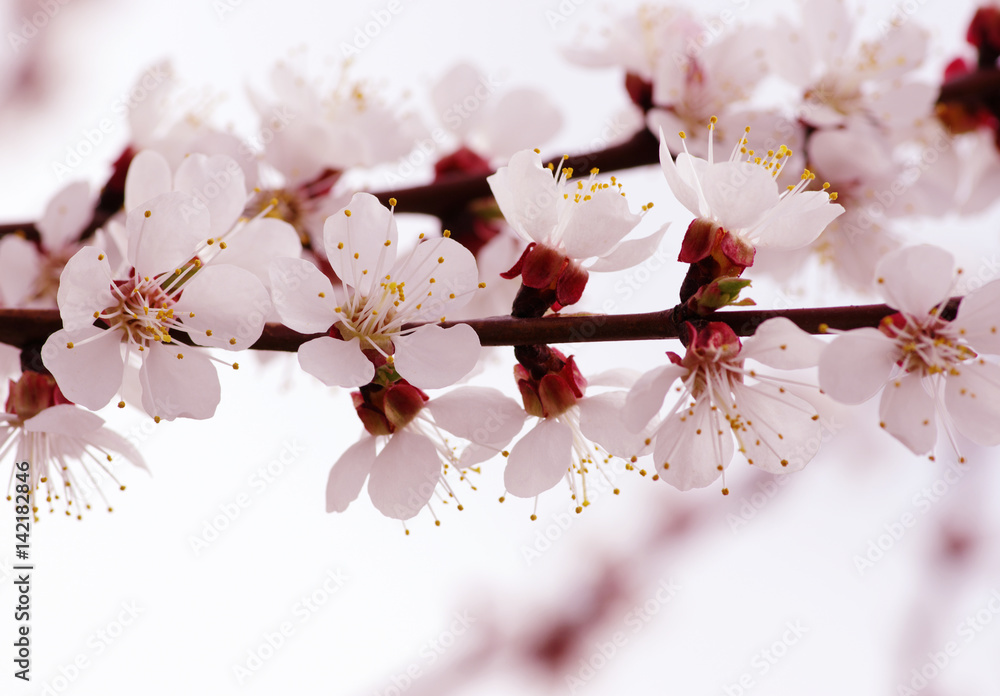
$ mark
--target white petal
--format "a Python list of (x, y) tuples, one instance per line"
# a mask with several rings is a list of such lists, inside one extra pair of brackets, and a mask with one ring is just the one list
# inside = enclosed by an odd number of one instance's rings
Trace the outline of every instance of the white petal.
[(641, 217), (629, 210), (627, 199), (610, 188), (598, 192), (594, 192), (590, 200), (581, 200), (578, 204), (568, 199), (564, 203), (572, 214), (562, 233), (562, 240), (567, 257), (578, 259), (585, 259), (602, 256), (608, 252), (639, 223)]
[(298, 332), (308, 334), (326, 332), (337, 320), (338, 314), (334, 311), (337, 299), (330, 281), (311, 261), (295, 258), (278, 258), (273, 261), (270, 271), (271, 290), (275, 308), (285, 325)]
[(180, 320), (190, 331), (191, 339), (201, 345), (224, 348), (228, 350), (244, 350), (259, 339), (271, 307), (270, 299), (267, 291), (258, 279), (248, 270), (223, 264), (203, 267), (183, 287), (183, 291), (175, 306)]
[(510, 494), (519, 497), (533, 497), (555, 486), (567, 473), (572, 461), (573, 436), (569, 427), (554, 419), (544, 419), (514, 445), (510, 452), (504, 474), (504, 485)]
[(172, 174), (170, 166), (165, 158), (156, 151), (145, 150), (136, 154), (130, 163), (128, 172), (126, 176), (124, 198), (124, 208), (127, 214), (138, 206), (172, 190)]
[(859, 404), (871, 398), (887, 381), (894, 365), (901, 356), (901, 352), (893, 340), (874, 328), (863, 328), (847, 332), (837, 337), (822, 353), (819, 363), (819, 380), (821, 389), (837, 401), (849, 404)]
[(505, 447), (520, 431), (527, 415), (519, 404), (496, 389), (483, 387), (462, 387), (450, 391), (429, 401), (426, 406), (438, 427), (474, 444), (492, 448), (494, 454)]
[(658, 249), (660, 242), (670, 223), (666, 223), (655, 233), (639, 239), (623, 241), (613, 250), (587, 267), (587, 271), (600, 272), (608, 272), (621, 270), (633, 267), (651, 258)]
[[(486, 112), (482, 129), (486, 138), (488, 151), (491, 156), (506, 159), (520, 149), (540, 146), (551, 138), (562, 126), (563, 119), (557, 107), (542, 92), (526, 88), (512, 89), (500, 97), (492, 110)], [(524, 119), (523, 114), (531, 114), (530, 118)]]
[[(122, 384), (124, 364), (121, 348), (121, 332), (101, 329), (94, 327), (85, 327), (71, 333), (62, 329), (51, 335), (44, 345), (42, 351), (43, 364), (51, 372), (64, 395), (71, 401), (92, 410), (97, 410), (107, 405)], [(74, 349), (66, 348), (69, 341), (74, 341)], [(98, 337), (86, 343), (82, 341)]]
[(559, 196), (552, 172), (542, 167), (540, 156), (531, 150), (523, 150), (513, 155), (508, 165), (487, 178), (496, 202), (508, 224), (527, 241), (544, 242), (558, 222), (556, 203)]
[[(166, 420), (172, 420), (179, 417), (195, 419), (207, 419), (213, 416), (221, 398), (221, 387), (215, 366), (199, 348), (184, 346), (170, 346), (154, 343), (145, 349), (140, 375), (143, 408), (149, 415)], [(177, 359), (181, 353), (184, 357)]]
[(391, 212), (369, 193), (358, 193), (353, 196), (348, 206), (342, 211), (327, 218), (324, 227), (324, 244), (331, 267), (343, 282), (364, 294), (368, 293), (373, 284), (381, 281), (387, 269), (391, 268), (396, 258), (398, 235), (395, 221)]
[(243, 268), (253, 273), (266, 287), (270, 287), (269, 269), (273, 260), (285, 257), (296, 258), (301, 257), (302, 247), (300, 239), (294, 227), (282, 220), (262, 216), (251, 221), (227, 240), (227, 249), (218, 257), (221, 262)]
[(241, 214), (247, 202), (247, 195), (243, 172), (238, 163), (230, 157), (223, 155), (208, 156), (203, 154), (189, 154), (177, 169), (174, 179), (174, 190), (190, 194), (196, 201), (196, 205), (207, 208), (211, 219), (210, 236), (219, 237), (231, 229)]
[[(416, 321), (422, 318), (439, 321), (451, 311), (461, 308), (471, 300), (479, 282), (479, 274), (474, 256), (467, 248), (450, 238), (441, 237), (419, 243), (411, 254), (399, 260), (389, 273), (393, 282), (405, 282), (406, 305), (401, 303), (400, 311), (407, 311), (409, 319)], [(421, 310), (416, 310), (416, 304), (421, 304)]]
[(0, 240), (0, 299), (6, 307), (19, 307), (33, 294), (41, 268), (42, 257), (35, 244), (15, 235), (11, 234)]
[(152, 277), (162, 272), (171, 271), (191, 260), (197, 248), (209, 238), (210, 217), (206, 207), (196, 205), (195, 199), (184, 193), (171, 192), (146, 201), (127, 215), (126, 224), (129, 239), (128, 260), (139, 275)]
[(118, 304), (118, 300), (111, 290), (112, 276), (109, 262), (105, 254), (96, 247), (84, 247), (68, 261), (61, 275), (57, 296), (63, 327), (70, 332), (92, 325), (95, 321), (94, 312), (100, 312)]
[(778, 195), (777, 186), (771, 173), (760, 166), (747, 162), (738, 161), (734, 162), (720, 162), (707, 167), (701, 177), (702, 189), (712, 217), (717, 220), (728, 230), (735, 231), (749, 227), (761, 219), (763, 214), (778, 203)]
[(880, 419), (887, 431), (916, 454), (924, 454), (932, 450), (936, 442), (937, 434), (934, 400), (926, 388), (922, 378), (914, 372), (891, 380), (886, 386), (880, 404)]
[(819, 449), (822, 427), (816, 409), (800, 398), (769, 384), (757, 384), (751, 387), (736, 383), (732, 385), (734, 401), (740, 418), (740, 428), (734, 432), (744, 454), (752, 465), (770, 473), (779, 474), (799, 470), (807, 464)]
[(994, 280), (971, 292), (960, 302), (956, 318), (952, 323), (952, 328), (967, 340), (976, 351), (1000, 355), (1000, 280)]
[(326, 490), (326, 512), (343, 512), (358, 496), (376, 458), (376, 441), (374, 437), (364, 436), (361, 440), (347, 449), (333, 466), (329, 473)]
[(749, 236), (760, 248), (784, 249), (796, 249), (811, 243), (821, 234), (832, 221), (844, 213), (845, 209), (839, 204), (831, 203), (829, 195), (824, 191), (802, 191), (793, 195), (787, 196), (780, 201), (765, 218), (761, 225), (750, 231)]
[(679, 165), (690, 164), (691, 158), (684, 153), (678, 154), (676, 164), (661, 131), (659, 155), (662, 170), (673, 195), (678, 201), (694, 215), (698, 216), (702, 214), (698, 193), (692, 184), (687, 179), (693, 178), (683, 176)]
[(29, 432), (43, 432), (87, 439), (97, 430), (103, 426), (104, 420), (92, 412), (74, 405), (66, 404), (61, 404), (44, 409), (35, 416), (24, 421), (25, 430)]
[(954, 274), (954, 258), (950, 253), (938, 247), (924, 244), (904, 248), (886, 255), (876, 267), (877, 288), (890, 306), (918, 318), (926, 316), (931, 309), (946, 299), (952, 286)]
[(477, 362), (481, 348), (477, 333), (467, 324), (458, 324), (446, 329), (430, 323), (421, 327), (407, 335), (393, 338), (395, 349), (393, 357), (395, 369), (405, 379), (418, 388), (441, 388), (453, 384), (472, 371)]
[(755, 360), (771, 367), (787, 370), (802, 369), (818, 365), (821, 354), (828, 344), (797, 327), (792, 321), (784, 317), (775, 317), (764, 322), (757, 328), (753, 336), (744, 341), (740, 356)]
[(661, 479), (680, 490), (688, 490), (707, 486), (719, 478), (723, 468), (728, 467), (734, 452), (733, 439), (729, 425), (722, 418), (720, 409), (712, 410), (710, 400), (704, 398), (698, 400), (694, 406), (666, 419), (655, 435), (654, 462)]
[(369, 475), (368, 492), (374, 506), (387, 517), (405, 520), (414, 517), (430, 499), (436, 487), (441, 474), (441, 465), (436, 448), (427, 438), (401, 429), (393, 434), (388, 444), (376, 458)]
[(625, 404), (626, 392), (616, 391), (585, 397), (578, 402), (580, 431), (587, 439), (600, 446), (610, 454), (623, 458), (641, 455), (646, 447), (648, 432), (641, 431), (637, 433), (630, 432), (623, 420), (623, 411)]
[(945, 402), (949, 415), (957, 430), (966, 437), (982, 446), (993, 446), (1000, 445), (1000, 368), (994, 364), (972, 360), (963, 363), (956, 368), (960, 374), (949, 374), (945, 380)]
[(71, 183), (62, 189), (48, 204), (42, 218), (36, 224), (43, 246), (52, 252), (78, 240), (80, 234), (93, 217), (94, 212), (92, 207), (89, 182), (82, 181)]
[(658, 367), (646, 373), (637, 381), (628, 394), (623, 410), (623, 416), (627, 427), (633, 432), (640, 432), (653, 418), (660, 410), (669, 389), (676, 380), (685, 376), (688, 372), (687, 368), (673, 364), (669, 364)]
[(374, 366), (362, 352), (358, 337), (345, 341), (325, 336), (308, 341), (300, 346), (298, 353), (298, 360), (302, 369), (316, 377), (328, 386), (353, 387), (363, 386), (371, 381), (375, 374)]

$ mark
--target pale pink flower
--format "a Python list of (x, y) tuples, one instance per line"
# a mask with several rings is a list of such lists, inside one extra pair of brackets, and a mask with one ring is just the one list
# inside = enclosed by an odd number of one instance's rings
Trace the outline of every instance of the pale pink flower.
[(398, 236), (393, 213), (370, 194), (356, 193), (348, 207), (327, 219), (324, 236), (327, 259), (343, 285), (337, 289), (312, 263), (299, 259), (277, 259), (270, 268), (275, 306), (284, 324), (305, 334), (328, 333), (303, 344), (298, 351), (300, 366), (329, 386), (356, 387), (369, 383), (377, 366), (388, 362), (406, 380), (418, 388), (439, 388), (455, 383), (475, 367), (481, 347), (474, 329), (463, 323), (446, 329), (432, 323), (411, 330), (403, 327), (413, 322), (440, 322), (446, 320), (445, 311), (465, 305), (480, 284), (473, 254), (452, 239), (444, 237), (423, 240), (408, 254), (397, 256)]
[[(803, 446), (807, 441), (818, 440), (821, 427), (816, 407), (787, 390), (782, 379), (761, 374), (743, 365), (747, 358), (779, 369), (800, 369), (816, 365), (823, 343), (801, 331), (789, 319), (775, 318), (762, 323), (753, 336), (742, 343), (725, 323), (711, 322), (702, 330), (688, 329), (694, 336), (683, 359), (670, 353), (672, 364), (659, 367), (643, 375), (629, 393), (623, 416), (633, 429), (643, 428), (661, 409), (676, 380), (681, 380), (680, 395), (655, 431), (653, 455), (658, 476), (680, 490), (706, 487), (718, 479), (732, 460), (734, 447), (746, 457), (749, 464), (774, 474), (801, 469), (816, 453)], [(757, 383), (749, 385), (744, 382), (748, 377)]]
[(980, 445), (992, 446), (1000, 443), (1000, 367), (983, 359), (982, 354), (1000, 354), (1000, 281), (992, 281), (964, 297), (953, 320), (941, 316), (955, 285), (954, 259), (948, 252), (928, 244), (901, 249), (884, 257), (876, 269), (877, 289), (897, 312), (885, 319), (879, 328), (863, 328), (842, 333), (825, 349), (819, 364), (820, 386), (833, 398), (849, 405), (865, 402), (881, 390), (880, 425), (917, 455), (934, 449), (938, 436), (938, 418), (957, 453), (956, 431)]

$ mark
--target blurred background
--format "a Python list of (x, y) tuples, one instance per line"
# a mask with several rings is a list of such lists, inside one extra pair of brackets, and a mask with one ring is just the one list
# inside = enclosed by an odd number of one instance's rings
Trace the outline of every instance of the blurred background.
[[(248, 359), (238, 373), (222, 371), (223, 401), (212, 421), (154, 424), (138, 411), (107, 409), (101, 415), (142, 449), (152, 474), (124, 466), (115, 470), (129, 490), (110, 496), (115, 511), (76, 519), (45, 514), (32, 536), (33, 665), (30, 685), (12, 678), (13, 510), (0, 543), (0, 693), (7, 694), (508, 694), (938, 694), (1000, 694), (1000, 474), (996, 454), (963, 441), (964, 469), (944, 446), (934, 462), (915, 457), (877, 428), (876, 405), (829, 412), (819, 454), (803, 471), (778, 480), (735, 462), (727, 475), (728, 498), (715, 487), (683, 494), (619, 465), (605, 486), (580, 516), (562, 485), (541, 497), (534, 522), (532, 502), (509, 498), (501, 505), (502, 463), (491, 461), (463, 500), (465, 510), (439, 509), (441, 527), (422, 514), (404, 528), (376, 512), (363, 494), (343, 515), (323, 512), (329, 467), (362, 431), (348, 398), (300, 371), (291, 354)], [(567, 62), (562, 49), (580, 46), (578, 35), (639, 3), (548, 0), (317, 3), (294, 0), (177, 0), (171, 3), (116, 0), (3, 0), (0, 17), (0, 222), (37, 219), (51, 195), (74, 177), (102, 186), (130, 135), (117, 106), (145, 70), (167, 58), (189, 102), (220, 128), (251, 134), (258, 127), (247, 88), (266, 92), (271, 68), (281, 59), (315, 76), (339, 69), (346, 44), (358, 47), (351, 69), (390, 98), (426, 115), (429, 88), (458, 61), (470, 61), (506, 88), (532, 87), (546, 93), (562, 112), (563, 127), (543, 148), (547, 155), (588, 151), (626, 127), (628, 100), (619, 69), (588, 70)], [(609, 296), (618, 312), (670, 307), (685, 269), (673, 261), (681, 230), (664, 239), (665, 261), (592, 280), (580, 310), (599, 310)], [(911, 222), (911, 241), (934, 240), (954, 251), (968, 273), (987, 281), (1000, 273), (1000, 218), (995, 206), (976, 216)], [(975, 4), (911, 0), (906, 15), (931, 30), (933, 46), (924, 74), (936, 80), (949, 59), (968, 52), (962, 41)], [(858, 301), (819, 272), (784, 284), (762, 277), (751, 294), (763, 308)], [(672, 199), (657, 166), (619, 173), (633, 201), (655, 201), (644, 232), (689, 216)], [(616, 363), (651, 368), (676, 341), (571, 347), (585, 375)], [(741, 24), (780, 25), (796, 15), (790, 2), (733, 1), (686, 2), (707, 19), (729, 12)], [(510, 350), (496, 350), (474, 383), (494, 385), (513, 395)], [(67, 175), (57, 167), (106, 118), (112, 123)], [(387, 190), (403, 163), (359, 175), (360, 185)], [(867, 2), (860, 25), (873, 31), (896, 5)], [(405, 230), (437, 228), (432, 219), (399, 215)], [(358, 39), (372, 21), (389, 16), (365, 42)], [(43, 7), (45, 26), (25, 27)]]

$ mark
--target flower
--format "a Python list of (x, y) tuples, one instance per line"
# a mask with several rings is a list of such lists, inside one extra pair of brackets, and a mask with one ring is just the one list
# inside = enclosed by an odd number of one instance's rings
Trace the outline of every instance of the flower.
[(327, 333), (304, 343), (298, 350), (300, 366), (329, 386), (358, 387), (371, 381), (378, 366), (388, 363), (407, 381), (418, 388), (439, 388), (452, 384), (473, 370), (481, 349), (477, 333), (464, 323), (447, 328), (429, 323), (412, 330), (403, 327), (410, 322), (445, 321), (444, 311), (465, 305), (479, 285), (475, 259), (467, 249), (447, 237), (423, 240), (411, 252), (397, 258), (398, 237), (393, 213), (370, 194), (360, 193), (353, 197), (349, 206), (326, 220), (324, 235), (328, 263), (344, 284), (339, 291), (312, 263), (299, 259), (277, 259), (270, 268), (275, 306), (283, 322), (291, 329), (308, 334)]
[(710, 128), (708, 160), (691, 156), (687, 151), (677, 154), (676, 163), (661, 133), (660, 156), (662, 171), (675, 198), (698, 218), (689, 225), (678, 260), (685, 263), (695, 263), (713, 256), (723, 269), (717, 276), (729, 274), (728, 268), (744, 268), (752, 265), (756, 247), (767, 247), (791, 249), (807, 245), (815, 239), (831, 221), (843, 213), (845, 208), (834, 203), (837, 194), (821, 191), (804, 190), (815, 177), (809, 170), (804, 170), (799, 182), (779, 194), (776, 179), (791, 153), (784, 145), (761, 156), (749, 147), (746, 133), (738, 142), (727, 161), (714, 161), (712, 128)]
[(0, 242), (0, 295), (7, 306), (22, 308), (55, 308), (60, 275), (67, 261), (80, 247), (79, 237), (94, 215), (89, 185), (85, 182), (74, 182), (61, 189), (48, 204), (42, 217), (37, 224), (40, 239), (37, 244), (17, 235), (7, 235)]
[[(26, 485), (31, 492), (45, 489), (47, 503), (64, 496), (67, 516), (72, 515), (70, 507), (76, 504), (77, 518), (82, 520), (82, 510), (91, 509), (89, 494), (94, 493), (108, 504), (99, 481), (109, 477), (121, 490), (125, 490), (109, 467), (113, 460), (112, 453), (119, 453), (127, 460), (144, 469), (145, 464), (139, 452), (125, 439), (107, 429), (100, 417), (67, 401), (51, 376), (26, 370), (17, 381), (10, 380), (5, 412), (0, 414), (0, 453), (13, 452), (15, 462), (28, 462), (29, 468)], [(8, 497), (16, 487), (17, 479), (12, 474)], [(38, 508), (35, 504), (32, 511), (37, 514)]]
[[(628, 469), (643, 453), (649, 443), (645, 433), (629, 433), (619, 417), (625, 402), (625, 392), (620, 390), (585, 396), (588, 383), (578, 369), (572, 356), (567, 357), (557, 350), (546, 347), (542, 352), (545, 371), (539, 378), (521, 364), (515, 366), (514, 372), (526, 412), (538, 419), (534, 427), (511, 448), (504, 474), (504, 482), (507, 492), (517, 497), (532, 498), (550, 489), (563, 479), (567, 481), (578, 513), (590, 504), (587, 485), (588, 474), (609, 478), (601, 466), (618, 456), (629, 460)], [(618, 386), (611, 377), (606, 381), (603, 375), (592, 380), (592, 386)]]
[[(386, 516), (403, 520), (410, 519), (426, 506), (439, 488), (445, 492), (438, 497), (445, 503), (456, 495), (446, 477), (451, 469), (458, 471), (460, 480), (466, 480), (469, 468), (496, 455), (521, 429), (526, 416), (516, 403), (495, 389), (464, 386), (431, 400), (420, 390), (401, 379), (386, 385), (370, 384), (353, 394), (355, 408), (369, 434), (345, 451), (331, 469), (327, 486), (327, 512), (342, 512), (356, 498), (367, 478), (369, 495), (375, 507)], [(470, 443), (460, 452), (444, 433), (449, 433)]]
[(879, 410), (881, 426), (916, 454), (931, 452), (937, 442), (939, 417), (956, 452), (958, 448), (954, 430), (980, 445), (992, 446), (1000, 443), (1000, 367), (980, 357), (984, 353), (1000, 355), (1000, 281), (993, 281), (969, 293), (961, 302), (953, 320), (942, 317), (955, 283), (953, 256), (941, 249), (927, 244), (902, 249), (884, 257), (876, 269), (878, 289), (896, 313), (885, 318), (879, 328), (849, 330), (836, 337), (823, 353), (819, 366), (820, 387), (836, 400), (850, 404), (862, 403), (883, 389)]
[[(753, 336), (742, 343), (727, 324), (712, 321), (700, 330), (688, 323), (688, 331), (692, 337), (684, 358), (668, 353), (672, 363), (655, 369), (642, 376), (628, 394), (623, 417), (633, 430), (642, 428), (659, 412), (672, 385), (681, 379), (680, 396), (654, 433), (653, 458), (660, 477), (681, 491), (708, 486), (722, 475), (734, 455), (734, 441), (749, 463), (773, 474), (802, 469), (815, 452), (803, 447), (803, 442), (818, 439), (820, 429), (819, 416), (812, 404), (786, 390), (783, 380), (760, 374), (743, 366), (746, 358), (781, 369), (799, 369), (816, 364), (823, 343), (801, 331), (787, 318), (775, 318), (762, 323)], [(748, 376), (758, 383), (748, 386), (744, 381)]]
[[(224, 159), (193, 155), (185, 160), (174, 179), (182, 190), (170, 190), (170, 169), (157, 153), (139, 153), (132, 165), (145, 174), (147, 163), (157, 176), (130, 176), (126, 183), (126, 207), (150, 192), (154, 197), (130, 209), (125, 220), (128, 239), (126, 272), (113, 273), (104, 251), (87, 245), (69, 260), (62, 274), (57, 300), (64, 328), (50, 336), (42, 350), (43, 362), (69, 400), (94, 410), (104, 407), (121, 388), (125, 365), (132, 356), (139, 357), (143, 407), (151, 416), (170, 420), (179, 417), (211, 418), (220, 399), (220, 384), (211, 358), (198, 349), (175, 345), (170, 331), (186, 333), (196, 345), (243, 351), (258, 339), (271, 306), (267, 291), (251, 271), (218, 262), (234, 232), (229, 227), (243, 206), (242, 180), (237, 167), (226, 180), (216, 176), (227, 167)], [(215, 197), (207, 195), (211, 181), (216, 181)], [(186, 191), (202, 192), (200, 198)]]
[[(529, 245), (516, 265), (502, 277), (511, 278), (520, 275), (525, 286), (538, 289), (553, 288), (558, 305), (567, 306), (578, 301), (586, 284), (589, 271), (613, 271), (631, 267), (648, 258), (654, 252), (667, 226), (640, 240), (621, 241), (641, 220), (642, 215), (632, 213), (615, 177), (608, 183), (596, 182), (597, 169), (593, 169), (587, 182), (580, 180), (571, 185), (572, 168), (563, 168), (555, 175), (553, 166), (543, 167), (537, 151), (524, 150), (515, 154), (509, 163), (487, 179), (499, 207), (508, 223)], [(595, 262), (586, 267), (580, 262), (595, 258)], [(653, 205), (649, 204), (642, 207), (643, 214)]]

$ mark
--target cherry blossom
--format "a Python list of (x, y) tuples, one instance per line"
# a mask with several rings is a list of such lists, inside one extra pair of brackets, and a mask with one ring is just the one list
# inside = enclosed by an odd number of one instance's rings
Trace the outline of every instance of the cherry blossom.
[[(688, 324), (691, 340), (684, 358), (670, 353), (671, 364), (659, 367), (642, 376), (628, 394), (623, 417), (632, 429), (641, 429), (659, 412), (673, 384), (680, 379), (679, 396), (654, 433), (653, 459), (660, 478), (681, 490), (706, 487), (721, 477), (731, 461), (736, 448), (750, 464), (775, 475), (803, 468), (816, 452), (802, 446), (808, 441), (819, 441), (820, 417), (813, 405), (785, 388), (788, 382), (744, 367), (747, 358), (778, 369), (800, 369), (816, 365), (823, 342), (804, 333), (786, 318), (775, 318), (762, 323), (753, 336), (742, 343), (728, 325), (712, 321), (700, 330)], [(748, 386), (745, 379), (752, 378), (756, 383)]]
[(7, 306), (29, 308), (55, 308), (60, 275), (67, 261), (80, 247), (79, 237), (93, 216), (93, 203), (89, 185), (85, 182), (73, 182), (59, 191), (48, 204), (42, 217), (37, 224), (40, 239), (37, 244), (16, 235), (9, 235), (0, 240), (0, 296)]
[[(508, 493), (517, 497), (532, 498), (554, 487), (561, 480), (567, 480), (578, 513), (589, 504), (587, 477), (596, 475), (610, 481), (604, 468), (615, 456), (629, 460), (628, 468), (644, 453), (650, 442), (645, 432), (632, 433), (627, 430), (619, 417), (625, 403), (626, 391), (619, 389), (602, 393), (585, 395), (588, 383), (579, 370), (572, 356), (568, 358), (556, 349), (548, 349), (547, 370), (539, 379), (521, 364), (515, 366), (514, 373), (526, 412), (537, 419), (535, 425), (511, 448), (504, 474), (504, 484)], [(595, 376), (590, 386), (622, 386), (621, 375), (612, 372)]]
[[(30, 463), (28, 483), (31, 491), (44, 490), (47, 502), (54, 506), (53, 500), (64, 499), (66, 507), (65, 514), (82, 519), (83, 511), (91, 509), (90, 495), (96, 494), (111, 511), (101, 486), (111, 480), (118, 489), (125, 490), (112, 471), (113, 454), (120, 454), (124, 459), (141, 468), (146, 469), (142, 456), (128, 441), (105, 427), (103, 419), (92, 413), (69, 402), (62, 394), (51, 376), (25, 371), (17, 381), (10, 380), (5, 412), (0, 414), (0, 459), (13, 453), (13, 461)], [(36, 520), (38, 508), (35, 504)]]
[[(244, 195), (239, 168), (231, 168), (228, 180), (215, 176), (227, 166), (224, 160), (194, 154), (184, 161), (174, 180), (182, 190), (170, 190), (170, 170), (159, 155), (150, 151), (136, 156), (126, 187), (127, 270), (120, 274), (113, 272), (105, 252), (92, 246), (84, 247), (65, 265), (57, 298), (64, 328), (48, 337), (41, 357), (64, 393), (71, 401), (96, 410), (107, 404), (121, 388), (125, 366), (132, 357), (139, 358), (143, 409), (155, 418), (211, 418), (220, 399), (219, 383), (212, 359), (201, 350), (176, 345), (170, 331), (184, 332), (198, 345), (242, 351), (258, 339), (271, 304), (265, 287), (250, 271), (220, 262), (232, 236), (231, 223), (242, 209)], [(207, 196), (209, 182), (216, 184), (216, 196)], [(201, 192), (200, 198), (185, 191)]]
[(326, 220), (325, 247), (328, 261), (344, 285), (338, 289), (310, 262), (299, 259), (279, 258), (270, 266), (275, 306), (285, 325), (305, 334), (327, 333), (303, 344), (298, 351), (300, 366), (329, 386), (358, 387), (370, 382), (378, 366), (388, 363), (407, 381), (418, 388), (440, 388), (454, 383), (473, 370), (480, 352), (479, 338), (471, 327), (462, 324), (447, 328), (429, 323), (415, 329), (404, 328), (407, 323), (446, 320), (445, 311), (465, 305), (480, 285), (474, 256), (461, 245), (447, 237), (422, 240), (409, 254), (397, 255), (398, 235), (393, 214), (369, 194), (355, 194), (349, 206)]
[(806, 169), (798, 182), (780, 193), (776, 179), (790, 154), (785, 146), (760, 154), (750, 148), (747, 133), (741, 138), (726, 161), (715, 162), (714, 157), (711, 127), (707, 160), (693, 157), (686, 151), (678, 154), (675, 161), (661, 133), (660, 155), (661, 167), (673, 195), (697, 218), (690, 225), (684, 239), (679, 260), (685, 263), (695, 263), (713, 257), (724, 269), (716, 275), (726, 275), (726, 267), (744, 268), (752, 265), (756, 248), (792, 249), (804, 246), (816, 239), (830, 222), (844, 212), (844, 208), (832, 202), (837, 194), (827, 192), (828, 183), (819, 192), (805, 189), (816, 176)]
[(840, 333), (823, 353), (819, 365), (820, 387), (833, 398), (847, 404), (861, 404), (882, 390), (879, 412), (881, 426), (916, 454), (925, 454), (934, 448), (938, 438), (938, 419), (957, 453), (956, 432), (979, 444), (989, 446), (1000, 444), (1000, 367), (983, 359), (982, 354), (1000, 354), (1000, 281), (992, 281), (969, 293), (961, 302), (954, 320), (942, 316), (955, 284), (954, 259), (948, 252), (928, 244), (900, 249), (882, 259), (876, 270), (878, 290), (897, 312), (887, 317), (879, 328), (863, 328)]
[[(516, 403), (495, 389), (479, 387), (461, 387), (433, 399), (401, 379), (384, 386), (372, 383), (353, 394), (355, 407), (368, 434), (345, 451), (330, 471), (327, 486), (327, 512), (342, 512), (356, 499), (367, 478), (369, 495), (374, 506), (387, 517), (408, 520), (426, 506), (434, 513), (430, 503), (436, 492), (443, 504), (457, 497), (447, 475), (454, 470), (461, 481), (467, 481), (469, 470), (498, 454), (521, 429), (526, 415)], [(448, 433), (467, 443), (461, 450)]]
[[(622, 241), (640, 222), (643, 215), (631, 212), (621, 187), (614, 176), (608, 184), (596, 181), (597, 170), (592, 170), (588, 181), (578, 180), (571, 185), (572, 169), (562, 167), (557, 175), (551, 167), (543, 167), (537, 151), (524, 150), (514, 155), (509, 164), (487, 178), (499, 207), (508, 223), (529, 245), (519, 261), (504, 277), (521, 276), (523, 285), (537, 289), (554, 288), (556, 301), (563, 307), (577, 302), (582, 294), (590, 271), (616, 271), (636, 265), (653, 254), (667, 226), (642, 239)], [(652, 204), (642, 206), (643, 214)], [(594, 260), (588, 266), (580, 262)]]

